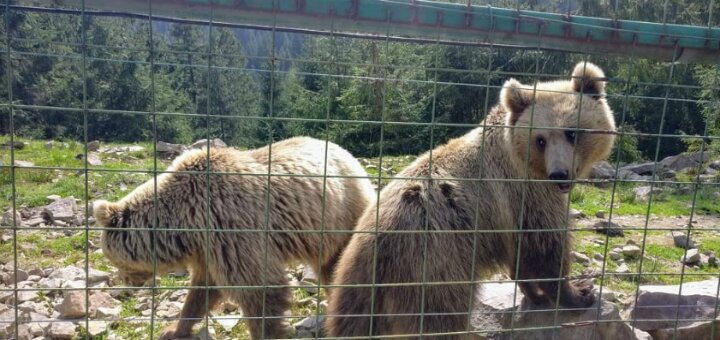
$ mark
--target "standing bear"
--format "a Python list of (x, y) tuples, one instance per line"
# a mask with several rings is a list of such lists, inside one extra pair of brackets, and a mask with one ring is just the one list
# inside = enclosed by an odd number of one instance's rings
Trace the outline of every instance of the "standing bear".
[(478, 277), (501, 267), (518, 283), (523, 293), (535, 304), (559, 303), (563, 307), (582, 308), (593, 304), (592, 284), (567, 282), (570, 266), (571, 237), (567, 232), (568, 193), (574, 180), (588, 176), (592, 164), (607, 157), (613, 145), (615, 125), (612, 112), (605, 99), (604, 75), (601, 69), (591, 63), (580, 63), (573, 69), (572, 79), (524, 85), (513, 79), (506, 81), (500, 94), (500, 104), (492, 109), (482, 126), (421, 156), (397, 176), (409, 180), (395, 179), (381, 191), (379, 202), (367, 210), (360, 219), (356, 232), (339, 261), (334, 283), (337, 287), (330, 292), (326, 330), (330, 337), (385, 335), (404, 335), (408, 338), (424, 337), (461, 338), (469, 337), (470, 319)]
[[(194, 150), (179, 156), (164, 174), (143, 184), (118, 202), (96, 201), (93, 208), (98, 225), (107, 228), (102, 234), (102, 249), (109, 260), (118, 267), (121, 278), (130, 284), (141, 285), (153, 276), (186, 267), (190, 268), (190, 286), (210, 289), (191, 289), (184, 303), (179, 322), (165, 330), (162, 339), (189, 337), (194, 324), (225, 295), (239, 304), (247, 321), (253, 339), (286, 337), (289, 327), (282, 317), (290, 307), (291, 297), (285, 264), (292, 261), (300, 261), (312, 265), (322, 282), (329, 282), (339, 256), (351, 237), (351, 232), (366, 206), (376, 198), (373, 187), (361, 165), (350, 153), (335, 144), (306, 137), (285, 140), (256, 150), (240, 151), (229, 148)], [(231, 289), (215, 289), (211, 286), (244, 286)]]

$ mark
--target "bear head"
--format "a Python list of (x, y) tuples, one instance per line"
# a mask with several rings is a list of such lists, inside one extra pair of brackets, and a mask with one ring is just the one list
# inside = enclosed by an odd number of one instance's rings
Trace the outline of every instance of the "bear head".
[(531, 85), (525, 85), (512, 78), (506, 81), (500, 93), (500, 101), (505, 113), (505, 137), (508, 143), (514, 164), (521, 175), (531, 179), (550, 180), (555, 181), (561, 193), (567, 193), (571, 187), (572, 180), (588, 177), (593, 163), (606, 158), (611, 151), (614, 141), (615, 124), (613, 114), (605, 98), (605, 75), (599, 67), (587, 62), (580, 62), (574, 67), (571, 80), (541, 82)]
[(148, 263), (147, 254), (134, 250), (141, 244), (149, 241), (140, 239), (144, 237), (149, 237), (150, 233), (137, 230), (127, 230), (127, 228), (147, 228), (147, 226), (133, 225), (133, 210), (126, 206), (126, 202), (110, 202), (103, 200), (98, 200), (92, 203), (92, 210), (98, 227), (105, 228), (102, 233), (102, 246), (103, 252), (113, 265), (118, 268), (118, 275), (122, 281), (133, 286), (141, 286), (153, 278), (152, 262)]

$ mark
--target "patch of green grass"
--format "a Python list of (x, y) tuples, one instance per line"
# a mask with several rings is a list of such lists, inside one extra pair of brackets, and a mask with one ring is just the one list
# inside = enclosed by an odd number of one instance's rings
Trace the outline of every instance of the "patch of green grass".
[[(674, 194), (670, 188), (653, 195), (652, 201), (637, 200), (633, 191), (634, 186), (627, 184), (618, 184), (614, 192), (614, 201), (612, 188), (600, 188), (589, 185), (577, 185), (573, 188), (569, 198), (571, 202), (571, 207), (592, 216), (598, 211), (609, 212), (613, 203), (612, 212), (616, 215), (646, 215), (648, 211), (648, 205), (650, 205), (649, 213), (659, 216), (666, 216), (689, 215), (692, 203), (692, 194)], [(696, 213), (701, 214), (720, 214), (720, 201), (711, 188), (704, 187), (699, 189), (695, 203)]]

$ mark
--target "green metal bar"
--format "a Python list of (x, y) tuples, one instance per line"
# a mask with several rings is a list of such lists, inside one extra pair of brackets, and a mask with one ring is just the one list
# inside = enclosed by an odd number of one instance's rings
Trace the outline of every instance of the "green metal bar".
[[(337, 30), (355, 36), (384, 38), (386, 32), (384, 23), (393, 25), (393, 36), (435, 43), (438, 33), (442, 43), (456, 43), (534, 46), (544, 49), (575, 51), (581, 49), (587, 53), (600, 54), (629, 55), (632, 51), (638, 57), (689, 62), (715, 63), (720, 57), (720, 28), (712, 27), (666, 24), (566, 15), (542, 12), (434, 2), (421, 0), (405, 2), (385, 0), (280, 0), (272, 7), (272, 1), (260, 0), (156, 0), (154, 4), (154, 14), (159, 20), (163, 17), (184, 20), (208, 21), (207, 10), (211, 7), (217, 9), (213, 22), (270, 28), (277, 22), (276, 30), (293, 29), (305, 30), (320, 34), (328, 34), (333, 20)], [(147, 18), (147, 0), (108, 1), (104, 0), (85, 0), (86, 8), (98, 11), (95, 15), (141, 15)], [(78, 8), (82, 0), (66, 0), (66, 6)], [(38, 3), (22, 0), (15, 7)], [(56, 6), (52, 0), (40, 0), (50, 6)], [(56, 8), (42, 8), (53, 12)], [(538, 42), (537, 36), (543, 36), (542, 41)]]

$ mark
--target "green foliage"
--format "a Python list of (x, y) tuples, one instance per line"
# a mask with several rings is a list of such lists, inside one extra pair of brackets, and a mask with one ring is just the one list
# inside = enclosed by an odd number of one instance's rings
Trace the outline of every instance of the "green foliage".
[(631, 126), (623, 125), (618, 127), (618, 135), (616, 138), (615, 144), (610, 155), (610, 160), (613, 165), (618, 160), (622, 163), (630, 163), (639, 161), (643, 159), (642, 153), (638, 148), (638, 138), (635, 134), (638, 132)]

